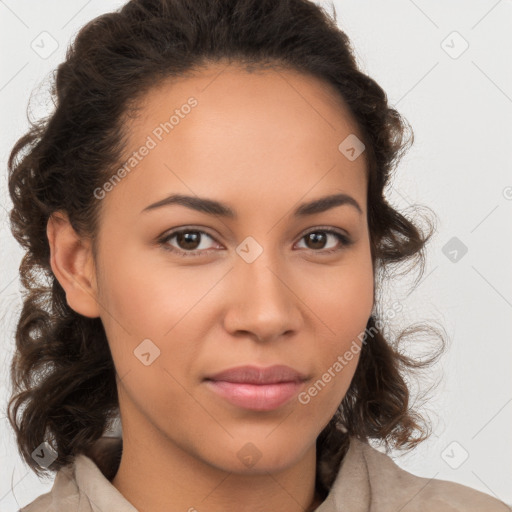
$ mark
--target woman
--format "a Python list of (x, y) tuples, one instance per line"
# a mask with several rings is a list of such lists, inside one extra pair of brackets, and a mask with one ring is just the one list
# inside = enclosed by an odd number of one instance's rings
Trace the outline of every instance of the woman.
[[(117, 12), (100, 16), (82, 29), (55, 78), (56, 112), (18, 141), (9, 159), (12, 233), (27, 250), (19, 272), (28, 293), (17, 328), (9, 418), (17, 437), (20, 453), (36, 474), (57, 470), (54, 487), (21, 510), (211, 511), (240, 510), (320, 511), (413, 510), (506, 510), (505, 504), (483, 493), (449, 481), (423, 479), (400, 469), (389, 456), (369, 445), (371, 439), (396, 448), (412, 448), (427, 437), (422, 418), (411, 410), (404, 370), (429, 367), (441, 352), (420, 363), (405, 357), (381, 332), (390, 311), (378, 311), (377, 288), (389, 265), (419, 257), (430, 236), (387, 203), (383, 193), (393, 167), (406, 148), (405, 123), (376, 82), (358, 70), (346, 35), (314, 4), (305, 0), (201, 0), (132, 0)], [(120, 415), (123, 438), (104, 437)]]

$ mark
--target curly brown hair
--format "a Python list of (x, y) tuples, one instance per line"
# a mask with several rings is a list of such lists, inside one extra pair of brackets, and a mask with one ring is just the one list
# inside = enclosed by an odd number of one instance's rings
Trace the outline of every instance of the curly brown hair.
[[(16, 350), (11, 367), (12, 393), (8, 406), (8, 418), (16, 434), (20, 454), (38, 476), (59, 470), (79, 453), (90, 454), (93, 446), (117, 418), (119, 407), (114, 365), (101, 319), (82, 316), (68, 306), (64, 290), (50, 268), (50, 249), (45, 227), (52, 212), (65, 211), (78, 235), (96, 240), (100, 203), (92, 192), (106, 182), (120, 163), (126, 141), (125, 120), (136, 113), (140, 98), (160, 81), (182, 76), (210, 62), (231, 61), (255, 68), (294, 69), (331, 84), (346, 102), (362, 133), (368, 161), (367, 215), (376, 294), (385, 279), (394, 276), (398, 264), (410, 260), (406, 273), (420, 266), (419, 280), (424, 268), (424, 247), (434, 230), (431, 220), (426, 235), (415, 222), (393, 208), (383, 195), (392, 171), (415, 138), (409, 125), (388, 103), (386, 93), (374, 80), (359, 70), (348, 36), (337, 27), (335, 10), (333, 17), (311, 1), (299, 0), (132, 0), (116, 11), (96, 17), (80, 30), (53, 78), (51, 94), (56, 108), (48, 118), (30, 121), (30, 130), (15, 143), (9, 158), (9, 190), (13, 205), (10, 216), (12, 234), (25, 250), (19, 270), (24, 291), (23, 306), (16, 328)], [(445, 341), (439, 329), (421, 324), (409, 327), (391, 340), (384, 337), (381, 327), (387, 324), (378, 302), (376, 312), (369, 318), (355, 376), (337, 412), (317, 438), (317, 491), (326, 497), (352, 435), (366, 442), (372, 438), (396, 449), (411, 449), (430, 435), (428, 422), (411, 407), (407, 376), (413, 371), (430, 367), (444, 351)], [(430, 358), (421, 361), (407, 356), (398, 348), (404, 337), (415, 337), (421, 329), (433, 333), (443, 342)], [(45, 440), (57, 451), (57, 458), (48, 470), (38, 465), (30, 454)]]

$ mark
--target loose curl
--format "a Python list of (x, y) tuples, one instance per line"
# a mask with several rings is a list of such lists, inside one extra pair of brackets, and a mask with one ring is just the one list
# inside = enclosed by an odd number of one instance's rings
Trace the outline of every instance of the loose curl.
[[(421, 276), (424, 266), (424, 248), (434, 229), (429, 220), (430, 230), (425, 235), (415, 222), (393, 208), (383, 196), (392, 171), (415, 138), (409, 125), (388, 103), (386, 93), (374, 80), (359, 70), (348, 37), (325, 11), (308, 0), (132, 0), (116, 11), (99, 16), (81, 29), (52, 79), (51, 95), (56, 108), (48, 118), (30, 122), (30, 130), (15, 143), (9, 158), (9, 190), (13, 205), (10, 216), (12, 234), (25, 250), (19, 270), (23, 288), (23, 307), (15, 330), (16, 349), (11, 368), (12, 394), (8, 406), (8, 419), (16, 434), (19, 454), (39, 477), (59, 470), (81, 453), (92, 454), (93, 446), (118, 416), (119, 407), (114, 365), (101, 319), (81, 316), (68, 306), (65, 292), (51, 270), (49, 244), (46, 233), (47, 222), (53, 212), (65, 211), (76, 233), (91, 240), (95, 257), (100, 205), (93, 192), (110, 178), (122, 159), (127, 140), (126, 121), (135, 114), (145, 93), (163, 81), (182, 76), (212, 62), (233, 62), (254, 68), (292, 69), (313, 76), (334, 87), (347, 104), (361, 132), (366, 149), (368, 184), (368, 222), (376, 291), (397, 265), (410, 260), (407, 272), (419, 266)], [(413, 371), (430, 367), (442, 354), (445, 344), (441, 332), (431, 326), (411, 326), (389, 341), (377, 325), (384, 325), (383, 315), (377, 311), (368, 320), (366, 337), (351, 385), (336, 413), (317, 438), (317, 492), (326, 497), (348, 446), (350, 436), (383, 442), (387, 448), (410, 449), (430, 436), (430, 425), (411, 406), (407, 375)], [(426, 360), (413, 360), (400, 351), (399, 344), (406, 337), (416, 335), (420, 329), (435, 333), (442, 342), (440, 349)], [(45, 440), (59, 455), (48, 470), (39, 466), (30, 454)]]

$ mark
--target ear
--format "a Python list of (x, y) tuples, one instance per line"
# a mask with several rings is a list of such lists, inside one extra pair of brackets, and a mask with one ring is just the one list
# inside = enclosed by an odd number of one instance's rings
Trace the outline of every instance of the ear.
[(79, 237), (72, 226), (67, 215), (62, 212), (55, 212), (50, 217), (47, 224), (47, 235), (49, 242), (51, 254), (50, 259), (51, 268), (57, 279), (65, 291), (68, 305), (76, 312), (86, 317), (95, 318), (100, 316), (99, 304), (97, 300), (97, 283), (91, 244), (89, 240), (85, 240)]

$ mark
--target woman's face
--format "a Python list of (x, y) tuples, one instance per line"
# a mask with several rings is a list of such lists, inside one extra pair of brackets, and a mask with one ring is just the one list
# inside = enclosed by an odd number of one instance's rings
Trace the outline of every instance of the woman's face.
[[(154, 88), (145, 98), (137, 119), (129, 121), (129, 148), (126, 167), (97, 194), (102, 210), (96, 275), (99, 309), (117, 371), (123, 435), (127, 441), (160, 448), (173, 446), (210, 465), (230, 472), (274, 471), (288, 467), (313, 449), (317, 436), (332, 417), (348, 389), (358, 362), (362, 336), (373, 307), (373, 277), (367, 221), (365, 154), (353, 145), (354, 134), (362, 139), (346, 108), (327, 84), (289, 70), (248, 73), (240, 68), (217, 64), (192, 77)], [(239, 384), (207, 379), (225, 370), (243, 366), (265, 368), (284, 364), (303, 376), (294, 384), (282, 374), (274, 375), (274, 385)], [(352, 198), (328, 208), (315, 208), (296, 214), (300, 206), (339, 193)], [(164, 200), (177, 194), (191, 197), (188, 206)], [(218, 203), (233, 214), (222, 215)]]

